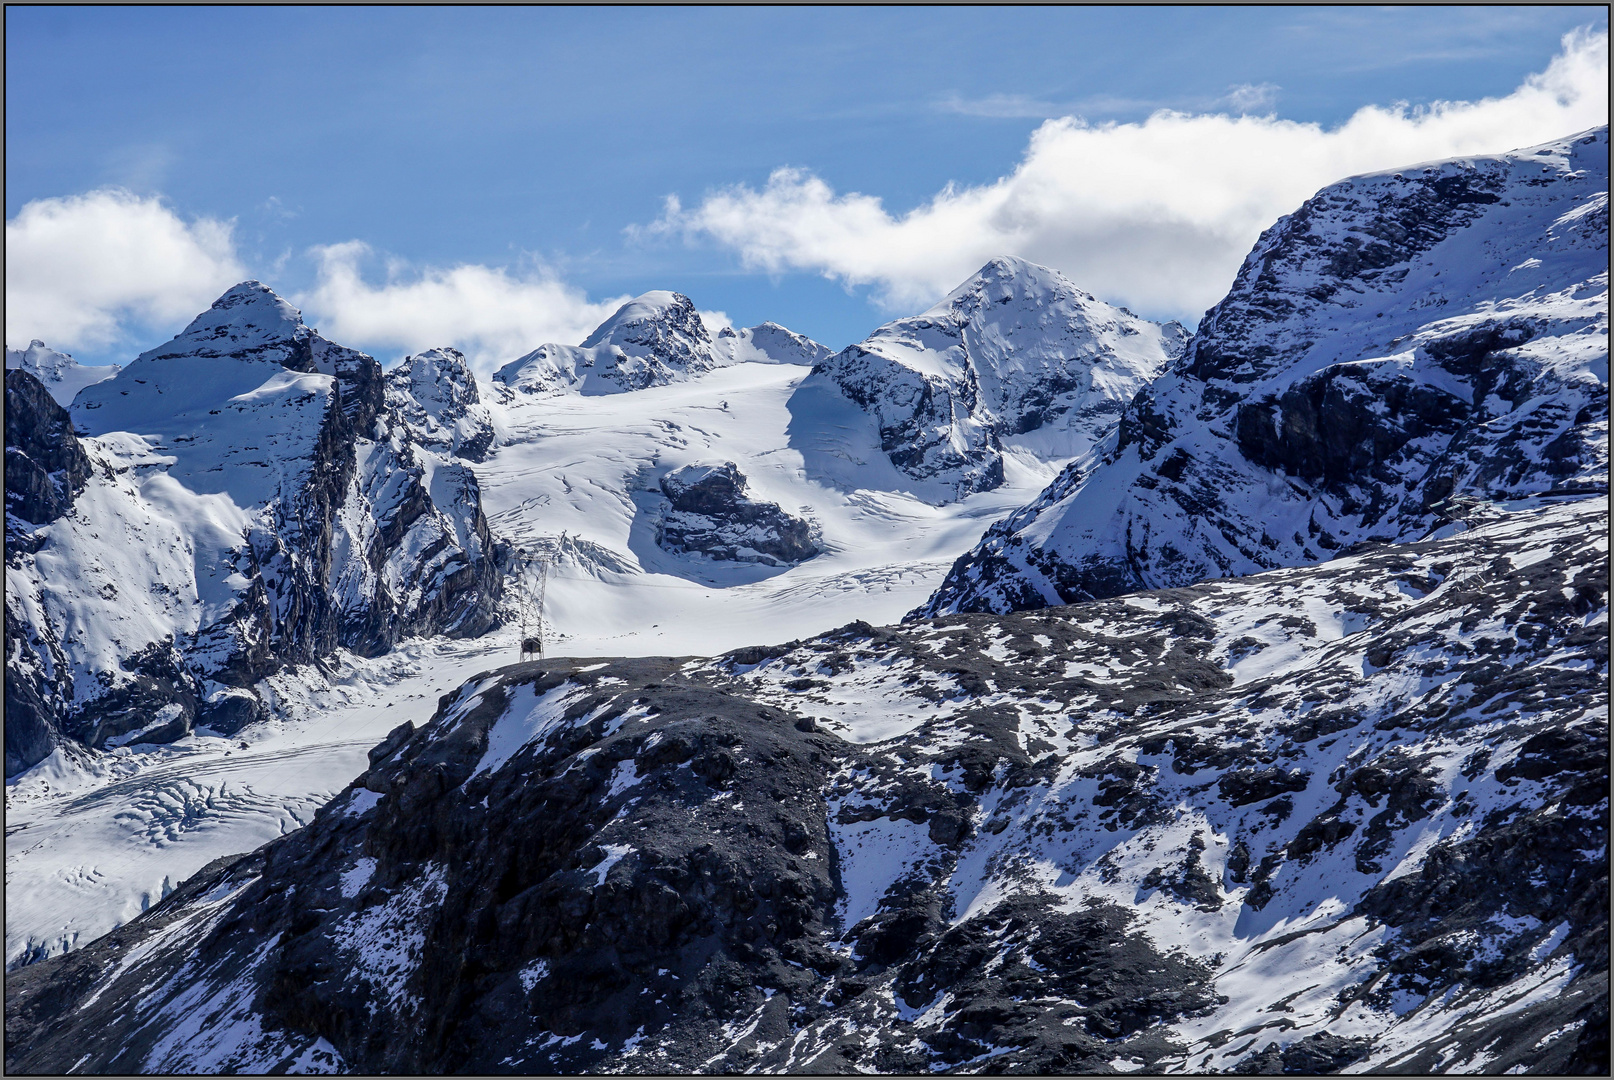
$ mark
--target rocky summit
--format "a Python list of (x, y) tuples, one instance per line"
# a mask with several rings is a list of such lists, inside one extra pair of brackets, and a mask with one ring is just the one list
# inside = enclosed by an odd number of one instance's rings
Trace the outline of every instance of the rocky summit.
[(1002, 485), (1004, 443), (1030, 447), (1043, 456), (1075, 457), (1086, 453), (1114, 424), (1125, 404), (1181, 351), (1188, 335), (1177, 323), (1156, 324), (1094, 298), (1051, 269), (1015, 258), (995, 259), (927, 312), (885, 324), (863, 341), (818, 364), (800, 392), (809, 395), (822, 383), (835, 388), (877, 420), (883, 449), (897, 468), (948, 500)]

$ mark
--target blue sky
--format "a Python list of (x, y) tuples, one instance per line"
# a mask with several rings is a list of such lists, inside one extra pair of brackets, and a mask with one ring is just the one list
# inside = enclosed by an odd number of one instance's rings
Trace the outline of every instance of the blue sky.
[[(1580, 85), (1607, 68), (1603, 7), (894, 9), (106, 8), (7, 9), (8, 345), (26, 324), (71, 346), (82, 361), (123, 359), (177, 331), (185, 305), (241, 270), (298, 299), (327, 332), (388, 358), (447, 337), (490, 360), (535, 334), (572, 332), (621, 296), (670, 287), (743, 326), (771, 318), (840, 348), (893, 315), (925, 306), (1000, 247), (1058, 266), (1085, 288), (1154, 316), (1193, 319), (1230, 279), (1251, 233), (1337, 175), (1457, 152), (1499, 151), (1567, 133), (1550, 125), (1607, 117), (1606, 93)], [(1363, 107), (1493, 100), (1514, 104), (1459, 118), (1406, 115), (1389, 135), (1341, 134)], [(161, 269), (92, 250), (121, 214), (134, 221), (125, 249), (177, 247)], [(1206, 167), (1227, 190), (1202, 208), (1195, 160), (1170, 151), (1201, 138), (1206, 156), (1244, 154), (1245, 162)], [(1176, 175), (1147, 196), (1094, 189), (1082, 173)], [(1563, 116), (1517, 95), (1556, 61), (1564, 68), (1552, 90)], [(159, 243), (140, 241), (158, 209), (175, 219)], [(1063, 180), (1088, 185), (1038, 202), (1025, 193)], [(1272, 157), (1260, 183), (1241, 172), (1252, 155)], [(1150, 120), (1164, 109), (1200, 119), (1196, 128)], [(1208, 118), (1253, 118), (1228, 139)], [(1132, 245), (1133, 223), (1162, 226)], [(1570, 49), (1564, 37), (1579, 27), (1593, 32)], [(82, 201), (113, 188), (121, 201)], [(94, 257), (94, 274), (66, 264)]]

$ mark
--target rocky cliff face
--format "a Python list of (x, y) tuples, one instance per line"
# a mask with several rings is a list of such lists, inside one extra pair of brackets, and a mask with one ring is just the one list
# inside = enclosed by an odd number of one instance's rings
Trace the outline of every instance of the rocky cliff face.
[(878, 420), (884, 450), (899, 469), (915, 479), (951, 485), (956, 498), (1003, 483), (1002, 448), (1006, 439), (1046, 458), (1080, 457), (1113, 428), (1125, 403), (1180, 353), (1187, 336), (1178, 324), (1155, 324), (1093, 298), (1053, 270), (1013, 258), (997, 258), (926, 313), (888, 323), (866, 339), (818, 365), (811, 379), (829, 382)]
[(17, 543), (26, 542), (32, 526), (48, 524), (65, 515), (90, 478), (90, 462), (73, 430), (68, 413), (50, 395), (44, 384), (27, 370), (13, 369), (6, 372), (5, 457), (8, 546), (15, 531)]
[[(116, 377), (81, 390), (70, 413), (79, 435), (63, 430), (90, 465), (70, 515), (30, 522), (7, 552), (7, 639), (27, 644), (7, 651), (8, 678), (33, 679), (29, 712), (42, 724), (93, 747), (172, 740), (201, 724), (227, 732), (266, 714), (253, 684), (283, 664), (311, 662), (341, 647), (372, 656), (410, 633), (476, 634), (492, 625), (498, 580), (473, 474), (415, 443), (407, 420), (385, 400), (383, 374), (373, 358), (326, 341), (266, 287), (250, 281), (231, 289), (174, 340), (142, 355)], [(9, 504), (12, 454), (36, 454), (26, 435), (7, 431)], [(6, 767), (32, 765), (37, 745)]]
[[(51, 397), (43, 383), (26, 369), (6, 371), (5, 434), (6, 518), (6, 553), (20, 559), (32, 546), (37, 530), (66, 515), (90, 479), (90, 461), (74, 432), (67, 412)], [(44, 703), (71, 687), (63, 684), (64, 663), (59, 641), (52, 633), (32, 633), (20, 610), (14, 613), (8, 584), (5, 626), (8, 660), (5, 678), (5, 769), (7, 777), (48, 755), (58, 734), (54, 713)]]
[(962, 615), (882, 630), (858, 624), (816, 639), (701, 661), (522, 664), (470, 680), (417, 732), (403, 726), (371, 753), (371, 768), (300, 831), (202, 872), (145, 916), (80, 950), (7, 977), (7, 1070), (19, 1073), (344, 1069), (359, 1072), (1025, 1071), (1044, 1072), (1607, 1071), (1607, 555), (1599, 506), (1547, 498), (1461, 534), (1250, 577), (1030, 613)]
[(669, 552), (703, 554), (706, 558), (781, 566), (802, 562), (818, 554), (807, 522), (785, 513), (778, 505), (750, 497), (745, 478), (731, 461), (718, 465), (687, 465), (662, 477), (660, 486), (669, 503), (657, 530), (657, 544)]
[(918, 614), (1025, 608), (1323, 560), (1359, 544), (1407, 541), (1455, 518), (1463, 500), (1506, 501), (1545, 492), (1606, 494), (1608, 465), (1608, 131), (1604, 128), (1510, 154), (1442, 162), (1346, 180), (1325, 189), (1261, 236), (1226, 299), (1206, 314), (1185, 356), (1130, 404), (1102, 458), (1073, 465), (1034, 503), (992, 528)]

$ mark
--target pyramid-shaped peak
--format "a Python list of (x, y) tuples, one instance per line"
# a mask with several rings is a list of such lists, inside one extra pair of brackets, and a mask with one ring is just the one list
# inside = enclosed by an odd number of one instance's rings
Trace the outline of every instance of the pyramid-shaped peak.
[(229, 321), (238, 324), (269, 325), (277, 323), (300, 328), (303, 324), (301, 312), (263, 283), (255, 280), (248, 280), (233, 286), (212, 303), (208, 311), (198, 316), (191, 324), (219, 325), (221, 320), (216, 316), (221, 313), (230, 313)]
[(1019, 257), (1006, 255), (991, 259), (978, 271), (976, 277), (986, 279), (997, 279), (1021, 276), (1037, 276), (1058, 275), (1058, 272), (1050, 268)]
[(989, 261), (978, 271), (931, 308), (927, 315), (935, 315), (958, 309), (962, 305), (974, 306), (982, 296), (997, 303), (1012, 298), (1042, 304), (1062, 299), (1076, 301), (1081, 307), (1099, 303), (1092, 295), (1077, 287), (1058, 270), (1014, 256), (1000, 256)]
[(248, 280), (231, 287), (172, 340), (144, 354), (142, 358), (156, 358), (186, 355), (221, 356), (265, 355), (261, 350), (278, 346), (278, 351), (307, 340), (313, 332), (303, 323), (301, 312), (260, 281)]

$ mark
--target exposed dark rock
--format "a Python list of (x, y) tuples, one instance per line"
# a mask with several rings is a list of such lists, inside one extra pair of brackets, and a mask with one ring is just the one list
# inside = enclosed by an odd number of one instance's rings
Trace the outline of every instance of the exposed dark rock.
[(777, 504), (756, 500), (748, 495), (746, 481), (732, 461), (717, 465), (687, 465), (662, 477), (659, 486), (671, 505), (659, 524), (656, 543), (671, 553), (699, 553), (711, 559), (784, 565), (802, 562), (818, 554), (807, 521), (787, 515)]
[(12, 530), (10, 520), (13, 516), (33, 525), (45, 525), (66, 514), (89, 479), (91, 465), (72, 429), (69, 413), (57, 404), (37, 377), (21, 369), (6, 370), (5, 455), (7, 546), (23, 541), (24, 532)]

